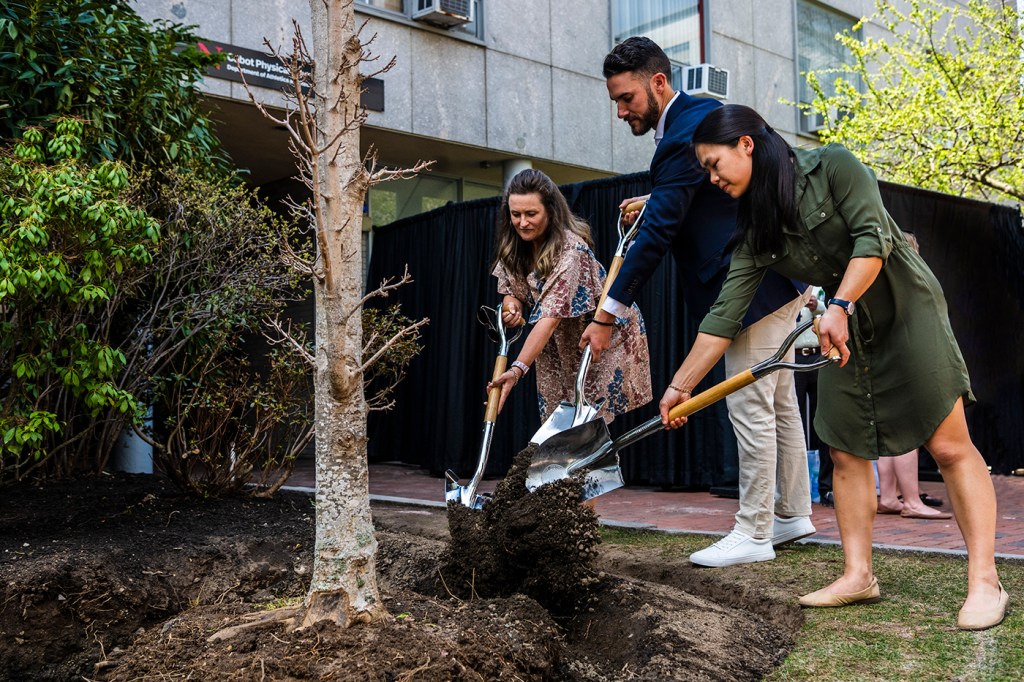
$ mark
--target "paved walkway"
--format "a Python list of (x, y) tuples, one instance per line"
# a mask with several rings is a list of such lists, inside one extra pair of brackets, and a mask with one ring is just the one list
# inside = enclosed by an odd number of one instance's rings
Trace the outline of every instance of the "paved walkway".
[[(714, 496), (706, 492), (677, 492), (645, 487), (624, 487), (596, 498), (596, 510), (605, 524), (655, 529), (676, 533), (701, 533), (723, 535), (731, 530), (738, 505), (738, 500)], [(873, 536), (876, 547), (965, 553), (963, 540), (954, 520), (930, 520), (908, 519), (895, 515), (879, 515), (876, 519)], [(418, 468), (397, 464), (371, 464), (370, 469), (370, 492), (373, 499), (434, 506), (444, 506), (444, 481)], [(998, 503), (996, 551), (999, 557), (1024, 559), (1024, 477), (992, 476)], [(839, 536), (833, 509), (815, 503), (811, 518), (818, 532), (807, 541), (838, 544)], [(298, 467), (289, 482), (289, 486), (313, 488), (315, 484), (311, 462)], [(921, 481), (921, 489), (930, 495), (948, 501), (944, 483)], [(480, 492), (491, 492), (497, 481), (483, 481)]]

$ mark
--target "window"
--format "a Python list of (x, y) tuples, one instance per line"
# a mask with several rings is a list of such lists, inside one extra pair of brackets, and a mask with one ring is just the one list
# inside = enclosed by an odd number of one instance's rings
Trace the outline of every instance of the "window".
[(400, 219), (422, 213), (445, 205), (450, 202), (466, 201), (488, 197), (501, 196), (503, 189), (499, 186), (495, 186), (433, 174), (427, 174), (404, 180), (394, 180), (374, 186), (369, 191), (369, 214), (374, 226), (385, 225)]
[(658, 44), (675, 64), (696, 65), (703, 62), (703, 2), (699, 0), (612, 0), (612, 20), (613, 42), (617, 44), (632, 36), (641, 35), (649, 38)]
[[(797, 36), (798, 92), (800, 104), (808, 104), (814, 100), (814, 93), (806, 82), (806, 74), (811, 71), (819, 72), (825, 69), (835, 69), (852, 63), (852, 53), (835, 38), (836, 34), (852, 29), (855, 20), (805, 0), (799, 0), (797, 8)], [(839, 77), (852, 82), (858, 90), (864, 90), (859, 75), (846, 73), (829, 73), (818, 76), (826, 96), (835, 95), (835, 82)], [(800, 111), (800, 131), (809, 134), (815, 133), (826, 125), (822, 114), (810, 114)], [(859, 31), (854, 33), (857, 38), (861, 37)]]
[[(414, 22), (419, 25), (430, 24), (447, 30), (452, 34), (482, 39), (482, 0), (356, 0), (357, 4), (367, 8), (373, 8), (372, 13), (382, 17), (400, 17), (410, 21), (415, 17), (421, 17), (421, 12), (436, 9), (460, 15), (468, 11), (473, 20), (467, 23), (459, 23), (455, 21), (443, 21), (439, 23), (430, 19)], [(436, 16), (444, 18), (443, 13)]]
[(459, 200), (459, 180), (430, 175), (422, 175), (408, 180), (395, 180), (372, 187), (369, 196), (369, 213), (374, 225), (388, 224), (396, 220), (428, 211)]
[(403, 0), (357, 0), (362, 4), (393, 12), (404, 13)]

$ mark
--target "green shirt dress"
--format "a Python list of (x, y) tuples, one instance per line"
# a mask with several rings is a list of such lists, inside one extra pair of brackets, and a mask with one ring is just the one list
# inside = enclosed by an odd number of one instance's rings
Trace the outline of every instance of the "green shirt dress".
[(957, 399), (963, 396), (966, 404), (974, 402), (967, 369), (949, 323), (947, 305), (939, 283), (884, 208), (874, 173), (839, 144), (807, 150), (795, 149), (798, 228), (785, 228), (783, 247), (776, 252), (753, 254), (746, 242), (738, 245), (720, 296), (700, 326), (700, 332), (732, 339), (740, 331), (742, 318), (768, 267), (787, 277), (819, 285), (833, 298), (851, 257), (879, 257), (884, 263), (877, 279), (856, 303), (855, 313), (850, 319), (850, 360), (845, 367), (829, 366), (818, 371), (819, 392), (814, 426), (823, 443), (866, 459), (903, 454), (923, 444), (950, 413)]

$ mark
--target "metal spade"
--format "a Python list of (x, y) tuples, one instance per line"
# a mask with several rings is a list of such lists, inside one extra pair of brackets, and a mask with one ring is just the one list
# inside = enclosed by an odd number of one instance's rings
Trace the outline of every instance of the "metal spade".
[[(527, 473), (526, 487), (532, 492), (544, 484), (572, 476), (584, 474), (582, 499), (587, 500), (623, 486), (624, 482), (619, 464), (619, 450), (665, 428), (658, 415), (613, 440), (603, 419), (593, 420), (552, 436), (536, 449)], [(784, 356), (799, 335), (813, 324), (817, 327), (817, 317), (796, 327), (773, 356), (672, 408), (669, 413), (670, 419), (688, 416), (777, 370), (810, 371), (826, 366), (841, 359), (839, 351), (833, 346), (828, 356), (809, 364), (798, 364), (783, 361)]]
[[(450, 470), (446, 471), (445, 498), (447, 503), (456, 502), (474, 509), (480, 509), (489, 498), (475, 492), (484, 474), (491, 445), (501, 392), (500, 386), (489, 389), (485, 413), (481, 446), (476, 469), (469, 483), (464, 486), (460, 485), (458, 477)], [(502, 319), (501, 306), (497, 309), (481, 306), (478, 312), (478, 320), (488, 328), (488, 332), (492, 339), (498, 342), (499, 348), (492, 374), (492, 382), (506, 371), (508, 351), (511, 344), (519, 338), (524, 327), (520, 326), (511, 335), (507, 335)]]

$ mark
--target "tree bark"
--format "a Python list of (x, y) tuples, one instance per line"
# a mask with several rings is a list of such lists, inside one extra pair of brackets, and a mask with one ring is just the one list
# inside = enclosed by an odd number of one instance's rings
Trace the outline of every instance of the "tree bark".
[(360, 315), (351, 313), (359, 308), (362, 293), (361, 218), (364, 197), (370, 180), (359, 153), (359, 108), (361, 43), (356, 32), (352, 0), (310, 0), (312, 23), (312, 50), (316, 63), (316, 113), (318, 137), (311, 146), (321, 151), (312, 158), (313, 206), (317, 224), (318, 276), (314, 279), (316, 351), (314, 372), (316, 460), (316, 542), (313, 572), (302, 626), (328, 619), (343, 626), (380, 619), (387, 615), (378, 594), (375, 566), (376, 543), (370, 512), (366, 442), (367, 408), (362, 388), (361, 361), (362, 333)]

